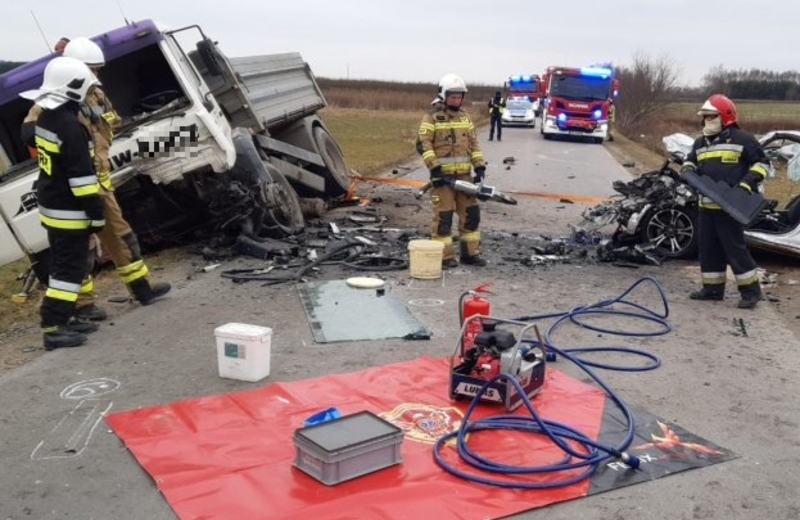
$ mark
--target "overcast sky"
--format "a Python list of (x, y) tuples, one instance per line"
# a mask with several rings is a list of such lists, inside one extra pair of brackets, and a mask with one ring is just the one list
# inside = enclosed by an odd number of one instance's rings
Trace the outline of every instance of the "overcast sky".
[(743, 0), (558, 0), (550, 3), (539, 0), (458, 0), (450, 2), (413, 0), (156, 0), (31, 0), (26, 2), (3, 0), (0, 60), (24, 61), (42, 56), (60, 36), (93, 36), (124, 24), (123, 15), (130, 21), (151, 18), (173, 28), (197, 24), (230, 56), (238, 56), (299, 51), (319, 77), (421, 82), (436, 82), (444, 73), (455, 72), (471, 83), (499, 85), (511, 74), (540, 73), (547, 65), (578, 66), (601, 62), (630, 65), (635, 52), (655, 59), (669, 59), (681, 74), (681, 85), (696, 85), (709, 68), (720, 65), (727, 69), (756, 68), (779, 71), (800, 69), (800, 0), (770, 2)]

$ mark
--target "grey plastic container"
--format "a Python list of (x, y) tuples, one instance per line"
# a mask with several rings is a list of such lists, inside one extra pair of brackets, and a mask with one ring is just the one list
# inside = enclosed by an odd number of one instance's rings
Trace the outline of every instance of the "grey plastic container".
[(400, 450), (404, 434), (401, 429), (370, 412), (363, 411), (326, 422), (301, 428), (294, 432), (294, 441), (296, 452), (294, 466), (323, 483), (329, 486), (373, 472), (402, 462)]

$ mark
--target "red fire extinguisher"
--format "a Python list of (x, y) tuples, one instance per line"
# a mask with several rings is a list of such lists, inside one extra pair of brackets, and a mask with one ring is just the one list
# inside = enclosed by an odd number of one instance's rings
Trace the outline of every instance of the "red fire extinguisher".
[[(473, 289), (462, 294), (459, 301), (459, 316), (462, 327), (466, 319), (472, 316), (477, 315), (490, 316), (490, 304), (488, 300), (480, 296), (480, 294), (493, 294), (487, 288), (492, 282), (476, 285)], [(462, 339), (461, 348), (462, 354), (474, 346), (474, 339), (482, 330), (482, 324), (481, 319), (477, 318), (470, 321), (464, 331)]]

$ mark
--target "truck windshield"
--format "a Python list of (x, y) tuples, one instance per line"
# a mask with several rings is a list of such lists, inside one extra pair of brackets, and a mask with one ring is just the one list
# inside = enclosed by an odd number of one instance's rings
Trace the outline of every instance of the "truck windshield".
[(508, 88), (508, 92), (509, 96), (516, 94), (531, 94), (537, 92), (538, 88), (538, 84), (534, 80), (534, 82), (510, 84)]
[(570, 99), (591, 100), (605, 100), (609, 98), (610, 78), (572, 75), (553, 75), (550, 84), (550, 95)]

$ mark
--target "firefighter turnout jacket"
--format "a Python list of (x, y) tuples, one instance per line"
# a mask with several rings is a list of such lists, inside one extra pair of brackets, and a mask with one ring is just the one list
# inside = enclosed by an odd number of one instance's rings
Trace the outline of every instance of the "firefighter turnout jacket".
[[(121, 118), (113, 108), (111, 102), (102, 90), (95, 85), (90, 88), (78, 114), (78, 119), (87, 129), (94, 144), (93, 158), (94, 168), (97, 174), (99, 182), (108, 190), (112, 189), (110, 173), (111, 168), (110, 161), (110, 149), (114, 132), (121, 124)], [(41, 107), (34, 104), (23, 121), (23, 141), (29, 142), (36, 122), (42, 111)]]
[[(723, 181), (731, 186), (738, 186), (749, 191), (754, 190), (766, 178), (769, 167), (767, 158), (761, 146), (753, 136), (735, 126), (730, 126), (717, 135), (711, 138), (702, 136), (696, 140), (689, 154), (683, 164), (683, 168), (690, 167), (696, 169), (699, 175), (705, 175), (716, 181)], [(720, 209), (720, 206), (706, 197), (701, 197), (699, 207), (707, 209)]]
[(473, 167), (477, 168), (485, 166), (484, 157), (477, 138), (474, 125), (468, 114), (462, 110), (445, 109), (425, 114), (419, 128), (419, 138), (422, 144), (422, 157), (429, 171), (439, 165), (444, 175), (469, 175)]
[(99, 184), (92, 162), (92, 143), (86, 129), (76, 118), (77, 103), (69, 102), (56, 109), (42, 111), (37, 120), (34, 139), (40, 172), (37, 183), (37, 197), (40, 208), (40, 217), (44, 228), (65, 232), (87, 232), (92, 228), (101, 228), (104, 224), (103, 204), (99, 196)]
[(113, 108), (111, 102), (105, 94), (98, 86), (94, 85), (90, 89), (81, 107), (80, 120), (90, 131), (95, 150), (94, 163), (99, 182), (108, 190), (112, 189), (110, 174), (111, 168), (109, 154), (114, 132), (121, 124), (121, 118)]

